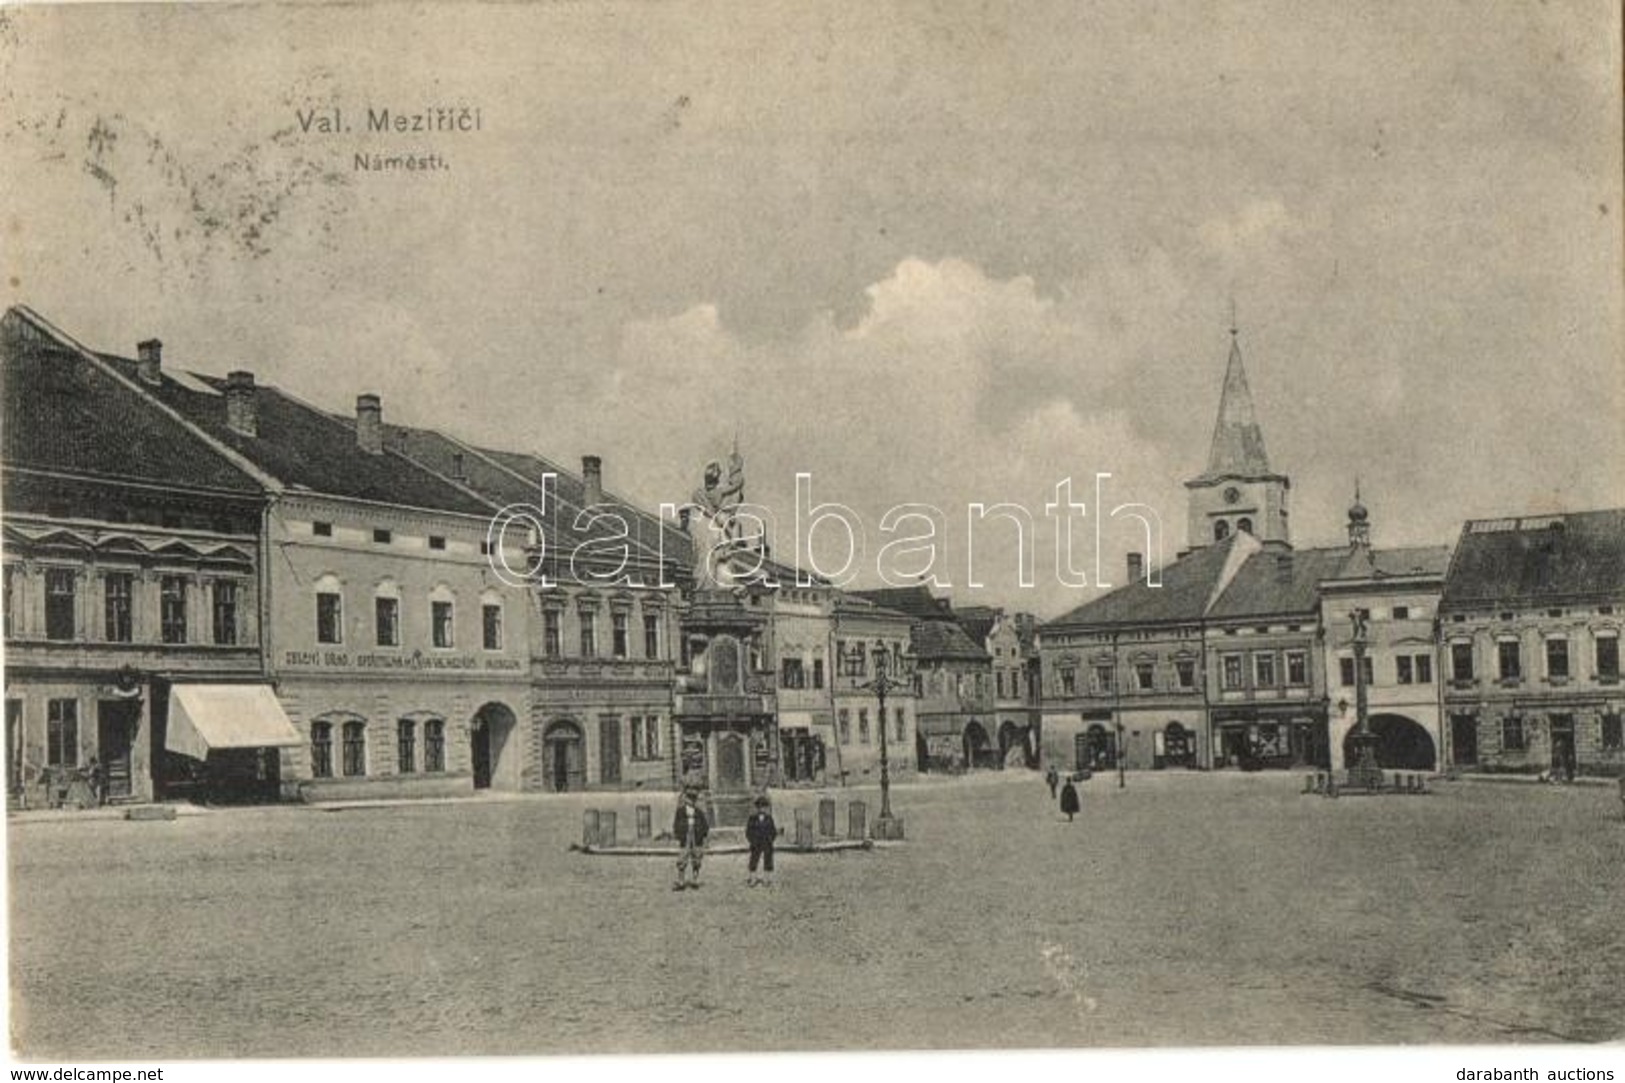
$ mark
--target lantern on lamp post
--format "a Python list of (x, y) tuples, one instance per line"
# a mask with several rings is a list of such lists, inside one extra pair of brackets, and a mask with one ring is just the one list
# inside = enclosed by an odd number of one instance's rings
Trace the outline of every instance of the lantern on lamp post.
[(874, 830), (875, 837), (882, 839), (903, 839), (903, 822), (893, 815), (890, 802), (889, 746), (887, 732), (886, 700), (889, 696), (909, 686), (906, 665), (900, 662), (899, 671), (894, 677), (889, 671), (890, 653), (884, 645), (877, 643), (873, 649), (874, 677), (867, 685), (877, 695), (878, 707), (881, 806)]

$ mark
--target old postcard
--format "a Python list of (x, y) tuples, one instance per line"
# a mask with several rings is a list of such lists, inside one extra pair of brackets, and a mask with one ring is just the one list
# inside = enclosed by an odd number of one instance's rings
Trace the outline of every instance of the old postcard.
[(852, 1051), (1455, 1048), (1457, 1078), (1613, 1078), (1587, 1045), (1625, 1038), (1624, 432), (1620, 7), (1602, 0), (1416, 4), (1377, 2), (585, 3), (33, 4), (0, 8), (4, 683), (12, 1057), (29, 1064), (227, 1060)]

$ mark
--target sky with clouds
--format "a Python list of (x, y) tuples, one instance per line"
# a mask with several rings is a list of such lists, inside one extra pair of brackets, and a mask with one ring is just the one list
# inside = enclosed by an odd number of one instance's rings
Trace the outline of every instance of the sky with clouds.
[[(387, 417), (566, 461), (602, 454), (609, 488), (651, 505), (683, 498), (739, 432), (751, 497), (793, 521), (796, 473), (812, 474), (814, 499), (848, 503), (866, 520), (871, 568), (886, 507), (933, 503), (951, 519), (940, 573), (958, 597), (1054, 614), (1094, 594), (1054, 585), (1051, 529), (1037, 538), (1037, 588), (1019, 589), (1007, 527), (988, 523), (974, 545), (981, 590), (969, 590), (964, 524), (970, 503), (1044, 505), (1069, 475), (1095, 517), (1093, 475), (1110, 472), (1106, 503), (1145, 502), (1163, 514), (1167, 559), (1185, 538), (1184, 480), (1203, 469), (1229, 341), (1231, 303), (1273, 466), (1290, 475), (1297, 542), (1336, 543), (1357, 474), (1381, 544), (1448, 543), (1467, 517), (1625, 505), (1625, 381), (1622, 377), (1620, 32), (1616, 5), (1585, 0), (1515, 3), (1066, 3), (413, 5), (13, 8), (0, 15), (0, 146), (6, 302), (25, 301), (92, 346), (129, 352), (140, 337), (162, 337), (168, 363), (220, 374), (238, 367), (340, 412), (363, 390), (381, 393)], [(413, 136), (362, 131), (368, 107), (410, 112), (434, 105), (479, 107), (481, 131)], [(379, 176), (354, 169), (355, 153), (440, 153), (446, 172)], [(1119, 524), (1103, 532), (1100, 561), (1112, 583), (1135, 534)], [(353, 132), (301, 131), (299, 111), (337, 107)], [(1094, 541), (1086, 526), (1077, 559), (1093, 573)]]

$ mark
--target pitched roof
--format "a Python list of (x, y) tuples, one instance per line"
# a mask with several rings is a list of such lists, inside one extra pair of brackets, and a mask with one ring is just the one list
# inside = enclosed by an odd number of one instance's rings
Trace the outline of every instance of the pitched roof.
[(1209, 618), (1229, 619), (1315, 613), (1319, 603), (1319, 583), (1336, 575), (1349, 559), (1351, 550), (1346, 547), (1292, 550), (1269, 547), (1253, 554), (1242, 566), (1208, 611)]
[(1445, 605), (1499, 604), (1556, 602), (1582, 597), (1625, 597), (1625, 508), (1533, 517), (1470, 521), (1464, 526), (1445, 580), (1443, 600)]
[(1045, 624), (1046, 628), (1134, 623), (1170, 623), (1199, 620), (1204, 616), (1209, 600), (1219, 583), (1232, 549), (1244, 535), (1238, 533), (1217, 544), (1194, 550), (1161, 569), (1161, 586), (1151, 587), (1148, 577), (1116, 589), (1099, 598), (1092, 600)]
[(956, 607), (953, 611), (954, 617), (970, 638), (978, 644), (985, 644), (1001, 617), (1001, 611), (995, 607), (983, 606)]
[(1350, 551), (1342, 567), (1333, 578), (1340, 579), (1361, 579), (1400, 576), (1443, 576), (1448, 568), (1451, 552), (1449, 546), (1429, 546), (1391, 549), (1374, 549), (1363, 547), (1357, 551)]
[(0, 397), (3, 401), (3, 425), (0, 429), (0, 455), (7, 466), (243, 494), (263, 493), (260, 483), (107, 367), (20, 306), (5, 313), (0, 341)]
[(1232, 342), (1206, 472), (1197, 480), (1209, 480), (1231, 476), (1250, 477), (1267, 476), (1271, 473), (1261, 428), (1257, 421), (1238, 342), (1232, 331)]
[[(374, 455), (359, 447), (353, 421), (324, 412), (270, 385), (256, 385), (257, 436), (245, 436), (227, 427), (223, 378), (193, 373), (178, 373), (165, 369), (160, 384), (142, 386), (149, 394), (286, 486), (322, 494), (466, 515), (487, 516), (495, 510), (490, 504), (390, 449)], [(104, 353), (101, 357), (134, 379), (136, 361)]]
[(939, 620), (916, 620), (911, 629), (911, 653), (920, 660), (950, 660), (987, 661), (990, 657), (985, 649), (970, 639), (959, 625), (951, 621)]
[(904, 613), (918, 620), (953, 620), (954, 616), (949, 600), (934, 596), (929, 587), (923, 584), (898, 588), (886, 588), (848, 592), (854, 596), (862, 598), (882, 607)]

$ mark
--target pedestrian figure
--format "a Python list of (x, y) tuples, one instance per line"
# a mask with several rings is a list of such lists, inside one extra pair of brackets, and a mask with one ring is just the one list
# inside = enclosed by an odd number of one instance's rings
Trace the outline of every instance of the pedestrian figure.
[(1072, 779), (1069, 777), (1060, 790), (1060, 810), (1067, 815), (1068, 822), (1072, 822), (1074, 815), (1080, 811), (1079, 795)]
[(1052, 800), (1056, 798), (1059, 781), (1058, 772), (1052, 763), (1046, 773), (1045, 778)]
[(682, 890), (689, 887), (698, 888), (700, 870), (703, 858), (703, 849), (709, 830), (707, 818), (697, 804), (697, 791), (692, 787), (685, 789), (674, 819), (673, 834), (681, 850), (677, 865), (677, 878), (672, 890)]
[[(746, 824), (746, 836), (749, 844), (748, 877), (747, 886), (755, 886), (759, 883), (771, 887), (774, 864), (774, 850), (778, 829), (772, 816), (769, 799), (764, 795), (756, 799), (754, 811)], [(764, 871), (759, 879), (757, 872), (759, 863)]]

